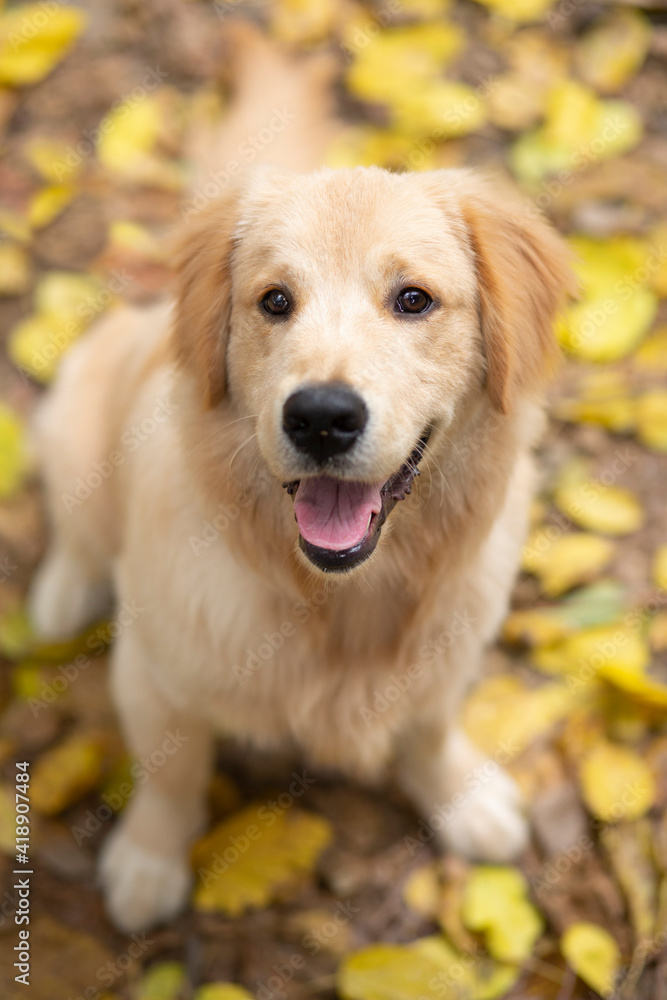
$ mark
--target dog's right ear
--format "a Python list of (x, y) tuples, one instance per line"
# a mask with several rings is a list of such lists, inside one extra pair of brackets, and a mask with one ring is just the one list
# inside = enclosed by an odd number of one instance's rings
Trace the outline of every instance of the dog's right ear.
[(206, 408), (214, 408), (224, 395), (226, 386), (225, 361), (231, 314), (231, 260), (234, 233), (239, 217), (239, 189), (235, 187), (200, 210), (186, 225), (175, 241), (173, 259), (175, 270), (175, 302), (172, 332), (172, 349), (177, 361), (195, 377)]

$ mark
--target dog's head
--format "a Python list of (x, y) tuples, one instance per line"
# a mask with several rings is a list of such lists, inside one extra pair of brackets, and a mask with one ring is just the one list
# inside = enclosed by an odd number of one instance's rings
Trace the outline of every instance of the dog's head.
[(197, 381), (204, 407), (217, 408), (226, 400), (234, 412), (254, 419), (258, 447), (270, 473), (292, 493), (301, 551), (322, 570), (350, 570), (373, 552), (385, 518), (410, 489), (428, 440), (447, 433), (471, 397), (483, 395), (499, 413), (510, 413), (517, 397), (538, 391), (555, 349), (551, 322), (570, 280), (564, 245), (552, 230), (466, 172), (446, 171), (408, 176), (361, 168), (293, 176), (261, 170), (244, 185), (202, 211), (182, 239), (177, 262), (178, 278), (174, 343), (179, 357)]

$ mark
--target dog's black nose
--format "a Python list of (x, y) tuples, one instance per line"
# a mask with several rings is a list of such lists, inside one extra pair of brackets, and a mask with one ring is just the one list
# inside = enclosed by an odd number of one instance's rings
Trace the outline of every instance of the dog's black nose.
[(368, 412), (362, 397), (342, 383), (324, 383), (295, 391), (285, 402), (283, 410), (283, 428), (290, 439), (297, 448), (322, 463), (332, 456), (343, 453), (352, 447), (363, 431), (368, 419)]

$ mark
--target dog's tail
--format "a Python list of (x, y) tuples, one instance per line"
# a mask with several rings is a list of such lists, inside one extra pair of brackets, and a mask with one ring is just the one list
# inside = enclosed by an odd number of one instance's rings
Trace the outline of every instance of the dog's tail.
[(333, 109), (333, 79), (338, 68), (337, 58), (327, 52), (299, 56), (284, 49), (248, 21), (238, 20), (225, 25), (223, 41), (228, 57), (227, 73), (232, 85), (232, 97), (220, 120), (215, 124), (199, 122), (192, 130), (189, 147), (194, 170), (192, 193), (211, 191), (218, 185), (226, 185), (229, 177), (240, 174), (252, 164), (265, 162), (287, 169), (303, 171), (321, 166), (327, 149), (341, 128)]

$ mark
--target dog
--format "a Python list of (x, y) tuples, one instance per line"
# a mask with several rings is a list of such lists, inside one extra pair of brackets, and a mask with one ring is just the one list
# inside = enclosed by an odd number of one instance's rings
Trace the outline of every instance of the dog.
[[(373, 167), (302, 172), (251, 163), (185, 223), (175, 251), (174, 299), (145, 309), (124, 308), (110, 313), (69, 352), (35, 420), (53, 536), (30, 597), (35, 626), (45, 637), (71, 634), (103, 611), (113, 590), (118, 605), (137, 608), (130, 625), (121, 629), (112, 653), (111, 686), (129, 749), (142, 759), (178, 732), (180, 745), (136, 792), (102, 850), (101, 873), (109, 914), (122, 930), (138, 932), (181, 911), (191, 886), (188, 848), (206, 821), (204, 804), (215, 736), (223, 733), (251, 746), (294, 750), (313, 764), (369, 782), (393, 775), (427, 821), (447, 802), (456, 805), (438, 833), (446, 846), (474, 858), (501, 863), (520, 854), (528, 840), (528, 823), (514, 781), (500, 769), (472, 796), (469, 778), (486, 759), (466, 738), (458, 721), (459, 708), (505, 615), (525, 532), (534, 476), (531, 452), (542, 426), (542, 389), (557, 352), (551, 324), (572, 283), (566, 246), (552, 229), (491, 183), (464, 169), (400, 174)], [(295, 132), (280, 139), (290, 158), (310, 142), (297, 114)], [(230, 121), (260, 120), (241, 90)], [(75, 484), (95, 478), (83, 501)]]

